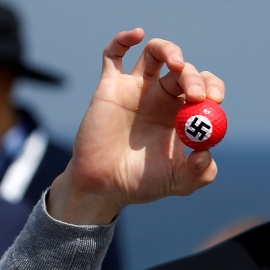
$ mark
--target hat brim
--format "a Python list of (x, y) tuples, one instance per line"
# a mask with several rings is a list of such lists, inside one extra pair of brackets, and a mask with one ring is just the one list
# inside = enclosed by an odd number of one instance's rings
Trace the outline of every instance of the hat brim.
[(44, 70), (39, 69), (35, 67), (35, 68), (26, 65), (22, 63), (18, 63), (16, 67), (16, 71), (18, 75), (18, 76), (23, 77), (27, 77), (25, 78), (36, 80), (42, 82), (48, 83), (56, 85), (60, 85), (62, 83), (63, 79), (60, 75), (53, 74)]

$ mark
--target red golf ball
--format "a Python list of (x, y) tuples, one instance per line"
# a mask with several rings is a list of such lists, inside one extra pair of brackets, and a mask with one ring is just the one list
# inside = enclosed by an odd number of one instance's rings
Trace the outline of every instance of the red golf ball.
[(225, 113), (221, 106), (215, 102), (209, 99), (205, 99), (203, 102), (197, 103), (187, 103), (182, 106), (178, 112), (176, 118), (175, 125), (176, 131), (179, 137), (184, 144), (189, 147), (193, 149), (200, 150), (204, 150), (209, 149), (217, 145), (224, 137), (226, 133), (227, 129), (227, 118)]

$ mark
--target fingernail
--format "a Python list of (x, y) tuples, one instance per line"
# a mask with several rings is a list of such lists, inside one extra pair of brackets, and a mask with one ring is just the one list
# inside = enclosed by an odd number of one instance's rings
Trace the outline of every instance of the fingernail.
[(207, 157), (206, 159), (200, 158), (202, 159), (199, 159), (195, 166), (196, 168), (197, 169), (201, 171), (202, 171), (208, 167), (210, 163), (210, 161)]
[(193, 85), (188, 89), (189, 93), (190, 94), (194, 96), (201, 96), (205, 97), (206, 96), (205, 92), (201, 86), (195, 85)]
[(208, 91), (209, 95), (214, 98), (221, 99), (223, 98), (223, 95), (221, 91), (217, 88), (210, 88)]
[(171, 60), (175, 62), (183, 64), (184, 61), (182, 57), (177, 53), (173, 53), (171, 56)]

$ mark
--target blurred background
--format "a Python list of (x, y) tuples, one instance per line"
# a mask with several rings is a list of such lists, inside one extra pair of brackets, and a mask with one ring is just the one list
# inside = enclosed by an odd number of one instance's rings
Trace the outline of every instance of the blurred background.
[(177, 44), (182, 48), (185, 60), (192, 63), (200, 70), (209, 70), (223, 79), (226, 85), (226, 99), (222, 105), (228, 116), (228, 132), (222, 143), (211, 151), (219, 167), (219, 173), (215, 183), (195, 193), (189, 197), (172, 197), (147, 205), (128, 206), (122, 214), (123, 250), (125, 269), (134, 270), (143, 269), (156, 264), (191, 254), (203, 245), (214, 235), (225, 228), (229, 228), (234, 224), (245, 223), (255, 220), (268, 219), (270, 213), (269, 204), (270, 181), (269, 170), (270, 131), (269, 110), (270, 89), (269, 85), (270, 61), (270, 19), (269, 14), (270, 2), (266, 0), (256, 1), (247, 0), (231, 1), (194, 1), (161, 0), (149, 1), (93, 1), (83, 0), (77, 1), (65, 0), (29, 1), (3, 0), (1, 2), (13, 7), (21, 16), (27, 59), (62, 73), (66, 78), (61, 91), (35, 91), (35, 87), (49, 87), (24, 80), (19, 83), (14, 99), (27, 104), (38, 112), (38, 116), (54, 138), (68, 146), (72, 145), (80, 122), (89, 104), (100, 78), (102, 66), (102, 53), (104, 48), (119, 31), (142, 27), (146, 33), (144, 41), (129, 51), (124, 61), (125, 71), (130, 73), (148, 39), (157, 37), (169, 40)]

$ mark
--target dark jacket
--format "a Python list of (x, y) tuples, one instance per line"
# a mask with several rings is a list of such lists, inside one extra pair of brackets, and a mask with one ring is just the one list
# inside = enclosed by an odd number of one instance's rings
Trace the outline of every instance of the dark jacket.
[(211, 248), (197, 254), (181, 259), (166, 263), (162, 265), (151, 268), (151, 270), (270, 270), (270, 259), (268, 246), (270, 239), (270, 223), (266, 223), (266, 224), (256, 227)]

